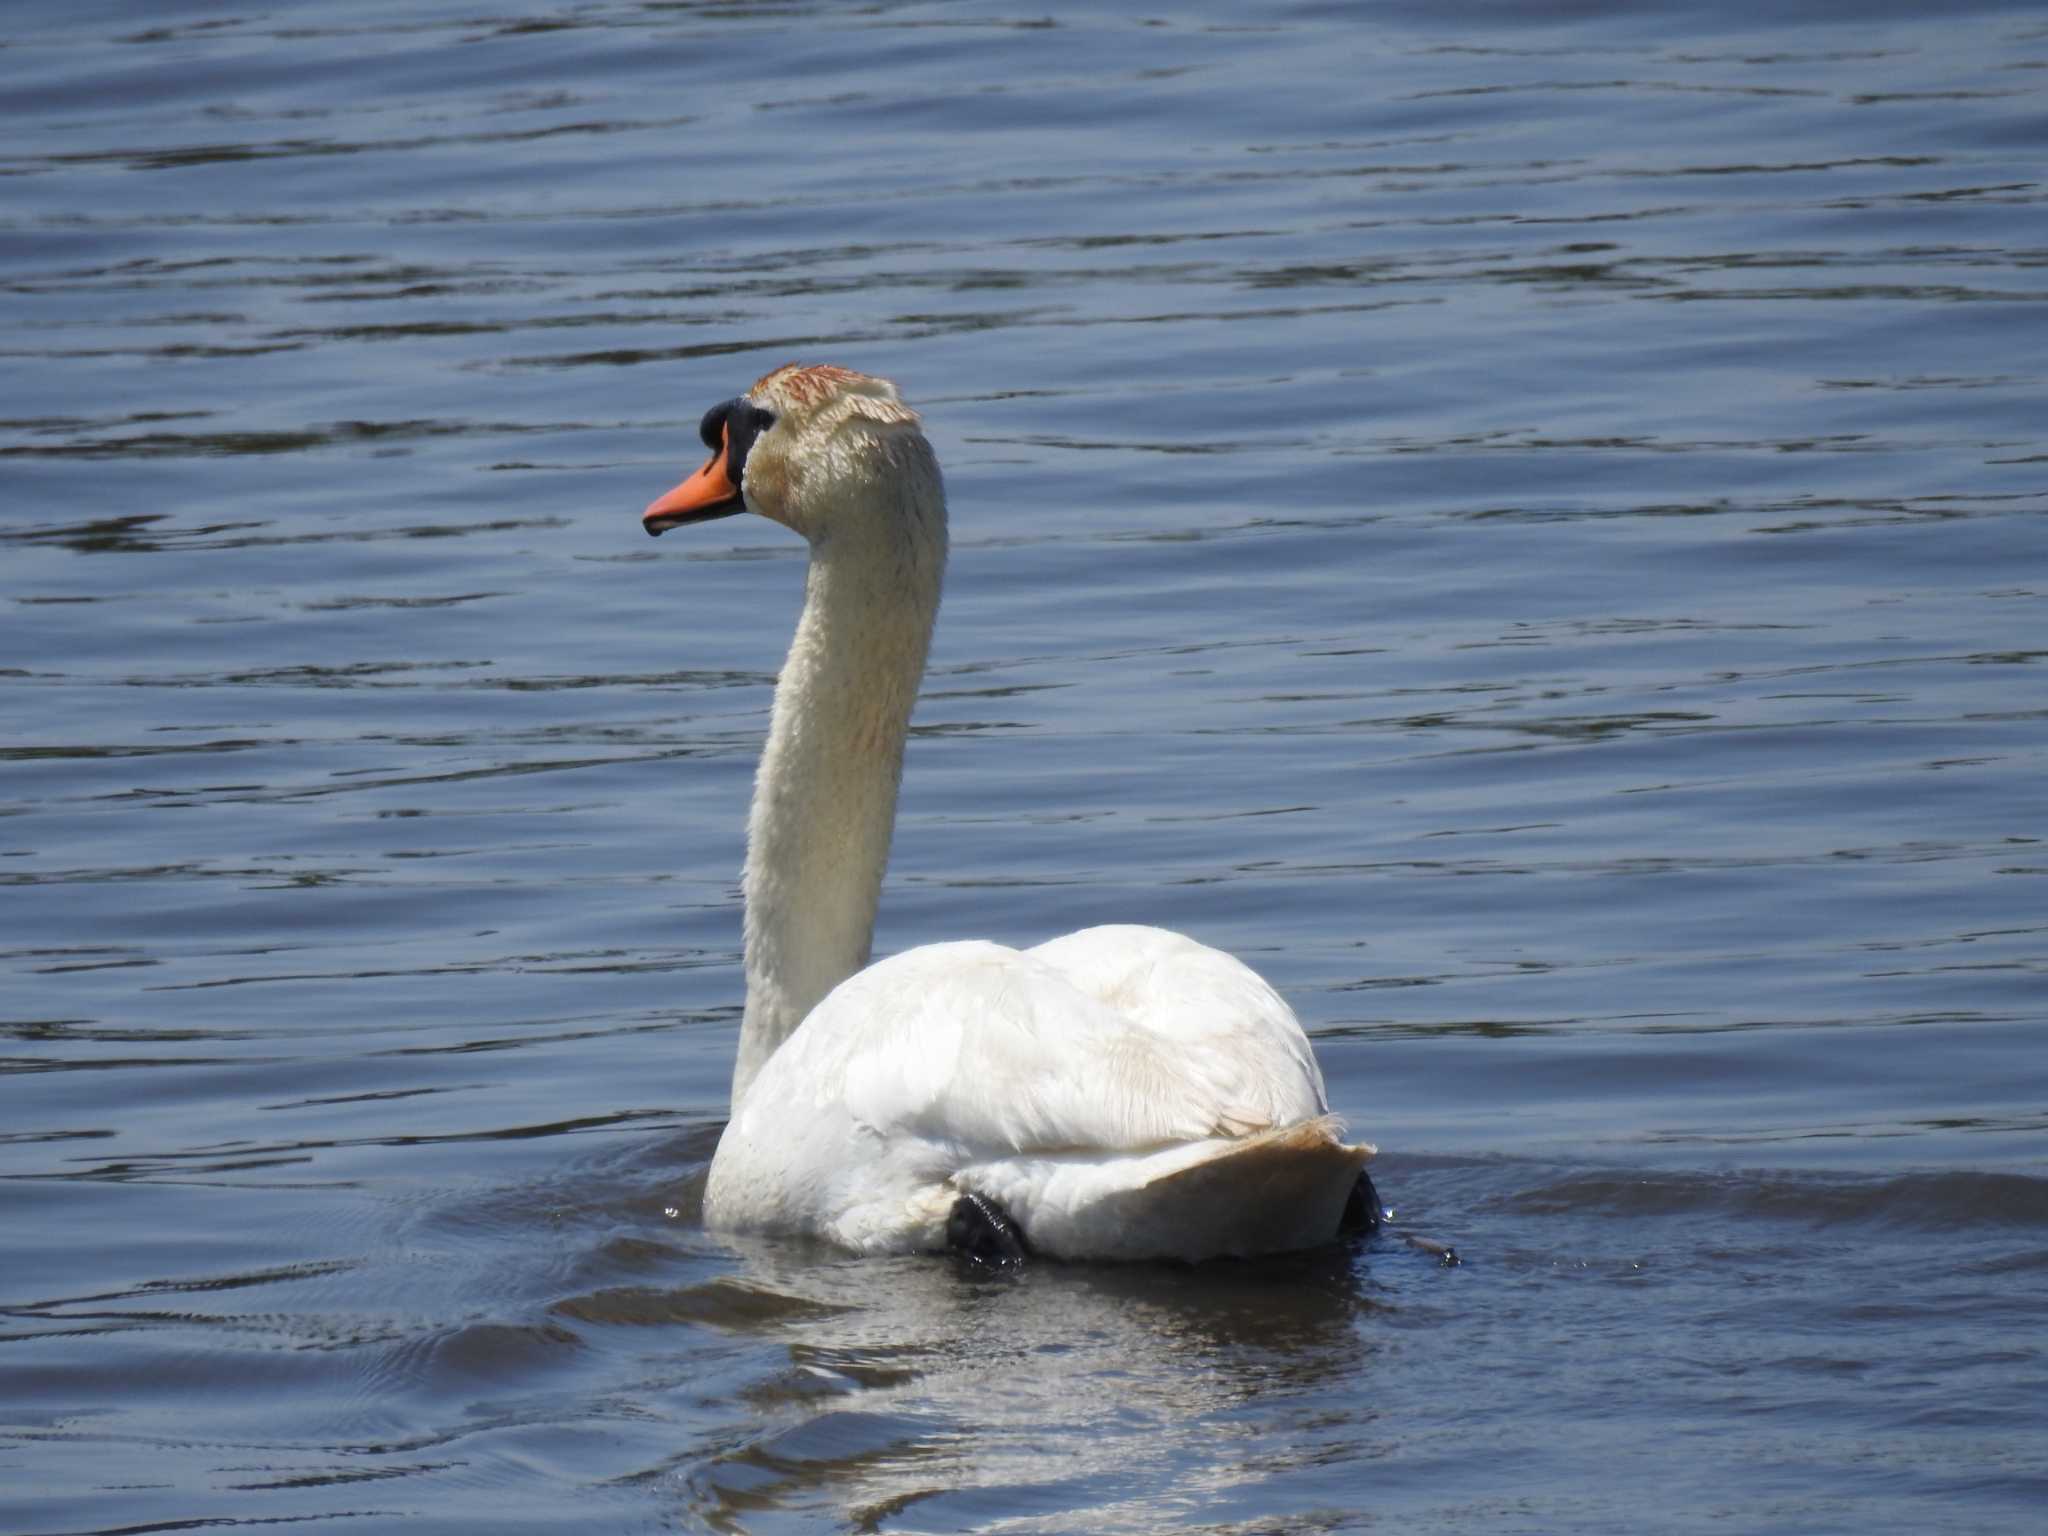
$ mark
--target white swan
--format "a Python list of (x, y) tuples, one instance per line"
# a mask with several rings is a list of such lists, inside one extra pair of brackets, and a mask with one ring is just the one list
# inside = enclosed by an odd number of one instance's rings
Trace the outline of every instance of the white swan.
[(1173, 932), (1137, 926), (1093, 927), (1023, 951), (977, 941), (929, 945), (868, 965), (871, 934), (895, 816), (903, 749), (939, 602), (948, 535), (941, 473), (916, 416), (887, 381), (838, 368), (787, 365), (703, 418), (710, 461), (643, 514), (648, 533), (751, 509), (802, 534), (811, 545), (805, 604), (777, 689), (753, 799), (744, 882), (746, 999), (727, 1125), (712, 1161), (703, 1210), (712, 1227), (814, 1235), (867, 1253), (962, 1247), (978, 1258), (1200, 1258), (1304, 1248), (1331, 1240), (1345, 1219), (1375, 1221), (1378, 1200), (1361, 1171), (1375, 1149), (1343, 1142), (1307, 1037), (1281, 997), (1240, 961)]

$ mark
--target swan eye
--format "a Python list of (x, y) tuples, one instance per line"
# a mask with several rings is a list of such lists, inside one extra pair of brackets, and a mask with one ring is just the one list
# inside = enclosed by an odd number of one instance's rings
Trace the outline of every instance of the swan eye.
[(749, 453), (757, 438), (775, 424), (778, 419), (774, 413), (741, 398), (726, 403), (705, 418), (707, 426), (711, 425), (713, 416), (719, 417), (725, 432), (724, 440), (729, 475), (735, 485), (740, 484)]

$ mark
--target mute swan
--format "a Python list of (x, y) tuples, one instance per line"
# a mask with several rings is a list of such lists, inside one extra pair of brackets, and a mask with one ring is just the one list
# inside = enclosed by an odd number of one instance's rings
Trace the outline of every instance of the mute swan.
[(729, 1117), (710, 1169), (703, 1210), (711, 1227), (811, 1235), (866, 1253), (959, 1248), (978, 1260), (1198, 1258), (1299, 1249), (1332, 1240), (1342, 1225), (1376, 1225), (1379, 1200), (1362, 1168), (1375, 1149), (1343, 1141), (1306, 1034), (1279, 995), (1240, 961), (1171, 931), (1131, 925), (1089, 928), (1022, 951), (979, 940), (928, 945), (868, 965), (872, 930), (894, 822), (904, 744), (940, 599), (948, 533), (941, 473), (918, 419), (890, 382), (836, 367), (788, 365), (705, 414), (700, 431), (712, 457), (642, 515), (649, 534), (751, 510), (804, 535), (811, 547), (804, 608), (777, 687), (754, 793), (743, 882), (746, 993)]

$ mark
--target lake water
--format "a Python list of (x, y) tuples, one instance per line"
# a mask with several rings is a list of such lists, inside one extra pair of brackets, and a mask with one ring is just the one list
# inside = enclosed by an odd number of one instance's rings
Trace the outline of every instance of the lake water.
[[(2034, 5), (1384, 6), (522, 3), (19, 3), (0, 34), (0, 1529), (26, 1536), (272, 1525), (434, 1531), (2039, 1531), (2048, 1480), (2048, 22)], [(1022, 943), (1104, 919), (1165, 923), (1246, 955), (1296, 1004), (1403, 1229), (1456, 1244), (1454, 1269), (1391, 1238), (1273, 1263), (964, 1275), (944, 1258), (874, 1261), (705, 1233), (696, 1209), (725, 1106), (741, 986), (736, 882), (751, 769), (801, 586), (803, 549), (755, 520), (645, 538), (637, 513), (698, 461), (698, 415), (790, 359), (883, 372), (923, 408), (952, 491), (955, 558), (908, 769), (878, 949), (979, 934)]]

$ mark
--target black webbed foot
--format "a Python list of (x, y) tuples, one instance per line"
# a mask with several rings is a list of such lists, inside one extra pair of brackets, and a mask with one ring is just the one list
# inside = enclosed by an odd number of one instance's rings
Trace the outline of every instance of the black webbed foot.
[[(1349, 1196), (1340, 1221), (1339, 1233), (1347, 1235), (1372, 1236), (1382, 1231), (1392, 1214), (1383, 1204), (1370, 1176), (1362, 1170)], [(1448, 1268), (1463, 1265), (1463, 1259), (1451, 1245), (1403, 1231), (1393, 1234), (1410, 1247), (1436, 1259), (1440, 1266)]]
[(1019, 1266), (1031, 1255), (1021, 1227), (996, 1202), (976, 1193), (966, 1193), (956, 1200), (948, 1216), (946, 1234), (948, 1247), (973, 1264), (994, 1268)]
[(1339, 1229), (1341, 1233), (1369, 1235), (1378, 1232), (1383, 1224), (1385, 1209), (1369, 1174), (1361, 1169), (1341, 1216)]

